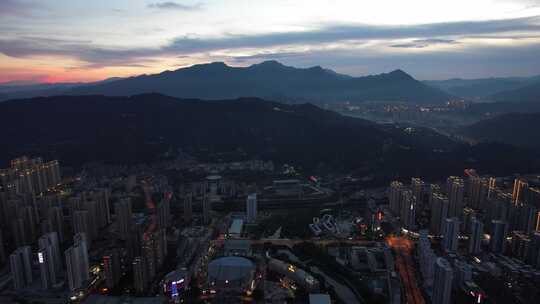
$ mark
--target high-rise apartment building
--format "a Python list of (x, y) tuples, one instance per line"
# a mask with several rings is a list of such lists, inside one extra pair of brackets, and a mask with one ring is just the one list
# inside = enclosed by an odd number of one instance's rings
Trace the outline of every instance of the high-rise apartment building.
[(401, 194), (404, 187), (402, 183), (397, 181), (393, 181), (390, 185), (389, 196), (389, 200), (390, 208), (395, 215), (398, 215), (400, 210)]
[(167, 198), (163, 198), (158, 204), (156, 209), (157, 225), (159, 229), (166, 229), (170, 224), (170, 200)]
[(89, 264), (88, 249), (85, 238), (84, 234), (77, 234), (74, 239), (74, 245), (69, 248), (65, 251), (66, 269), (68, 283), (70, 290), (74, 291), (83, 287), (85, 283), (89, 280)]
[(444, 243), (443, 241), (445, 251), (451, 253), (457, 251), (458, 247), (460, 220), (454, 216), (453, 218), (448, 218), (445, 220), (444, 239)]
[(121, 263), (120, 256), (118, 250), (111, 250), (110, 252), (103, 256), (103, 261), (105, 277), (106, 286), (109, 288), (114, 288), (118, 283), (122, 275)]
[(32, 260), (31, 256), (32, 254), (30, 246), (24, 246), (16, 249), (10, 256), (10, 268), (13, 284), (15, 290), (19, 290), (29, 286), (33, 282), (32, 267)]
[(437, 258), (435, 263), (434, 276), (434, 281), (432, 297), (432, 303), (443, 304), (450, 304), (451, 302), (452, 285), (453, 279), (453, 271), (451, 266), (447, 260), (443, 258)]
[(437, 235), (441, 235), (443, 232), (444, 222), (448, 215), (449, 202), (447, 198), (440, 194), (434, 193), (431, 199), (431, 213), (430, 230), (432, 234)]
[(6, 260), (6, 254), (5, 250), (3, 234), (2, 230), (0, 230), (0, 265), (3, 265)]
[(437, 257), (434, 251), (431, 247), (431, 243), (428, 237), (428, 230), (422, 230), (419, 232), (418, 247), (418, 251), (420, 270), (422, 274), (424, 287), (430, 291), (433, 285), (434, 275), (434, 265)]
[(525, 192), (528, 187), (528, 182), (525, 180), (520, 178), (516, 178), (514, 181), (512, 196), (512, 203), (515, 205), (522, 204), (524, 200), (524, 196)]
[(529, 236), (520, 231), (511, 231), (510, 251), (513, 257), (520, 259), (524, 261), (526, 260), (529, 248), (531, 247), (531, 238), (527, 237)]
[(143, 257), (137, 257), (133, 260), (132, 264), (133, 268), (133, 275), (135, 291), (140, 294), (144, 292), (148, 281), (147, 268), (145, 261)]
[(465, 287), (467, 282), (468, 282), (472, 281), (472, 267), (469, 263), (455, 259), (454, 262), (454, 283), (456, 287)]
[(64, 221), (62, 209), (61, 207), (52, 207), (48, 209), (46, 222), (48, 227), (47, 232), (56, 232), (58, 236), (59, 242), (63, 242), (65, 238), (64, 229)]
[(47, 241), (40, 240), (39, 248), (37, 253), (40, 272), (41, 284), (43, 289), (49, 289), (53, 287), (57, 282), (58, 269), (60, 268), (55, 255), (58, 253), (55, 251), (60, 249), (55, 247), (48, 240), (46, 235)]
[(528, 264), (536, 268), (536, 269), (540, 269), (540, 232), (536, 232), (531, 235), (529, 248), (528, 248), (525, 260)]
[(456, 217), (460, 219), (462, 218), (463, 211), (464, 193), (465, 188), (463, 179), (455, 176), (452, 176), (447, 179), (447, 191), (449, 203), (448, 217)]
[[(89, 242), (92, 238), (92, 234), (90, 230), (90, 215), (89, 211), (85, 210), (77, 210), (75, 211), (74, 211), (72, 220), (73, 232), (74, 234), (78, 234), (82, 233), (85, 234)], [(88, 242), (87, 244), (88, 248), (90, 245)]]
[(257, 219), (257, 195), (256, 193), (252, 193), (247, 196), (246, 202), (246, 206), (247, 222), (250, 223), (254, 223)]
[(184, 219), (186, 223), (190, 223), (192, 220), (193, 207), (192, 206), (192, 195), (191, 193), (187, 193), (184, 198), (184, 202), (183, 209)]
[(132, 219), (132, 204), (130, 199), (126, 198), (121, 200), (115, 204), (115, 214), (116, 228), (119, 235), (121, 239), (126, 240), (128, 239), (131, 232), (131, 228), (133, 220)]
[(416, 200), (417, 207), (424, 208), (424, 206), (429, 198), (427, 195), (429, 191), (428, 190), (428, 184), (427, 184), (419, 178), (412, 178), (411, 181), (411, 187), (412, 193)]
[(87, 236), (92, 240), (96, 239), (99, 233), (99, 221), (100, 223), (99, 215), (100, 217), (99, 207), (96, 201), (90, 201), (86, 200), (88, 201), (84, 201), (83, 206), (84, 206), (84, 210), (88, 212), (88, 232)]
[(97, 219), (96, 223), (98, 228), (102, 228), (108, 225), (111, 221), (109, 201), (110, 193), (110, 189), (106, 188), (99, 188), (85, 195), (85, 199), (96, 202), (97, 208)]
[(415, 219), (416, 209), (416, 198), (413, 194), (411, 190), (403, 190), (401, 195), (400, 208), (400, 222), (402, 227), (408, 229), (415, 229), (415, 223), (416, 217)]
[(209, 196), (204, 194), (202, 204), (203, 222), (204, 224), (208, 224), (211, 223), (211, 218), (212, 202)]
[(38, 248), (46, 248), (50, 247), (53, 261), (54, 268), (56, 273), (59, 273), (62, 269), (62, 254), (60, 248), (60, 244), (57, 232), (51, 232), (43, 235), (39, 238), (38, 243)]
[(13, 237), (14, 238), (16, 247), (21, 247), (30, 243), (29, 237), (27, 235), (27, 229), (25, 229), (25, 223), (23, 219), (22, 218), (18, 218), (11, 221), (11, 230)]
[(507, 232), (507, 222), (499, 220), (493, 220), (491, 223), (490, 247), (490, 250), (495, 253), (503, 253), (505, 249), (506, 240)]
[(468, 250), (469, 254), (477, 254), (481, 252), (481, 244), (483, 236), (483, 223), (479, 220), (475, 218), (474, 217), (471, 221), (471, 225), (469, 237), (469, 246)]
[(469, 186), (468, 190), (469, 202), (470, 207), (478, 210), (484, 208), (490, 192), (489, 179), (478, 177), (471, 176), (469, 179)]

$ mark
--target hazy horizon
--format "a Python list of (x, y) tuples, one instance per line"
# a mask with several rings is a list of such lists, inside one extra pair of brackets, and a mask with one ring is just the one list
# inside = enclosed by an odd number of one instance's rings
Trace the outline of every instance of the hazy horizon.
[[(0, 85), (22, 86), (46, 84), (54, 85), (55, 84), (78, 84), (91, 83), (115, 79), (115, 78), (122, 79), (146, 75), (154, 75), (169, 71), (174, 71), (199, 65), (218, 63), (225, 63), (227, 66), (235, 68), (243, 68), (275, 60), (266, 60), (247, 65), (232, 65), (222, 61), (217, 61), (198, 63), (194, 63), (194, 64), (172, 70), (171, 69), (155, 72), (157, 73), (151, 73), (135, 74), (122, 77), (112, 75), (102, 79), (86, 81), (69, 80), (65, 81), (55, 81), (51, 82), (43, 81), (35, 81), (31, 79), (27, 80), (17, 80), (0, 82)], [(472, 78), (458, 77), (434, 79), (421, 79), (417, 78), (412, 74), (405, 70), (398, 68), (380, 72), (381, 73), (371, 73), (359, 75), (353, 75), (345, 73), (341, 73), (335, 70), (321, 66), (321, 68), (330, 70), (343, 75), (355, 77), (360, 77), (390, 73), (397, 70), (401, 70), (410, 75), (414, 78), (420, 81), (440, 81), (457, 79), (466, 80), (497, 78), (525, 78), (539, 76), (540, 74), (520, 75), (509, 75), (493, 76), (477, 78)], [(307, 69), (319, 66), (320, 65), (316, 65), (302, 67), (284, 64), (276, 59), (275, 61), (286, 66), (301, 69)]]

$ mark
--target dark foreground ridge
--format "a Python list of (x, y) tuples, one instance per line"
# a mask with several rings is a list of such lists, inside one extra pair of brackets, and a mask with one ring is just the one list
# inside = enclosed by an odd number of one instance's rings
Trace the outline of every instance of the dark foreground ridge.
[(497, 142), (513, 144), (517, 146), (540, 149), (540, 134), (536, 131), (540, 125), (540, 113), (508, 113), (494, 118), (481, 121), (470, 126), (462, 128), (462, 133), (479, 141)]
[[(367, 171), (374, 170), (378, 173), (414, 175), (418, 172), (431, 172), (436, 175), (451, 170), (462, 170), (464, 163), (478, 147), (470, 147), (455, 142), (432, 131), (417, 128), (409, 130), (405, 127), (379, 125), (365, 120), (345, 116), (308, 104), (291, 105), (251, 98), (217, 101), (179, 99), (158, 94), (144, 94), (130, 97), (82, 96), (63, 96), (11, 101), (0, 103), (0, 128), (5, 132), (4, 142), (10, 149), (2, 150), (1, 158), (4, 163), (11, 157), (23, 153), (48, 155), (65, 159), (67, 163), (78, 164), (87, 161), (101, 160), (110, 162), (131, 163), (150, 160), (180, 148), (200, 157), (216, 161), (241, 159), (247, 156), (283, 162), (292, 162), (305, 167), (321, 169), (356, 168)], [(491, 147), (489, 155), (496, 164), (495, 169), (513, 161), (506, 154), (515, 152), (513, 148), (505, 148), (502, 155), (497, 155), (497, 148)], [(514, 161), (522, 162), (526, 157)]]

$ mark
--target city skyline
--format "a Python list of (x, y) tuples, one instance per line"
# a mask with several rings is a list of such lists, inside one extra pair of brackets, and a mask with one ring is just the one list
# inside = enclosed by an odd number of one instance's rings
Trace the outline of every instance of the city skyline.
[(97, 304), (262, 303), (493, 304), (534, 302), (540, 295), (540, 133), (534, 131), (540, 120), (540, 0), (410, 1), (282, 0), (0, 0), (0, 130), (4, 133), (0, 155), (0, 302)]
[(540, 6), (538, 1), (483, 0), (472, 3), (461, 1), (444, 2), (412, 1), (405, 3), (382, 1), (362, 3), (354, 1), (312, 1), (308, 3), (295, 1), (265, 1), (255, 4), (242, 1), (95, 1), (91, 3), (80, 1), (19, 1), (9, 0), (1, 3), (0, 42), (0, 82), (65, 82), (94, 81), (116, 76), (120, 77), (159, 72), (206, 62), (223, 61), (234, 66), (245, 66), (265, 60), (278, 60), (288, 65), (306, 67), (318, 65), (355, 76), (381, 73), (400, 68), (420, 79), (440, 79), (456, 77), (527, 76), (539, 74), (540, 61), (536, 55), (540, 50)]

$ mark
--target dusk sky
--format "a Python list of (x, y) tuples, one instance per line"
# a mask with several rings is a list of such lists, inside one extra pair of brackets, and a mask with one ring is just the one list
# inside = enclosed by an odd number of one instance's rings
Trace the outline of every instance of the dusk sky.
[(57, 82), (91, 81), (116, 76), (127, 76), (176, 69), (198, 63), (221, 61), (234, 66), (244, 66), (271, 59), (293, 66), (304, 67), (318, 65), (351, 75), (362, 75), (386, 72), (400, 68), (420, 79), (471, 78), (495, 76), (526, 76), (540, 74), (540, 0), (393, 0), (364, 0), (348, 1), (326, 0), (201, 0), (187, 1), (117, 0), (0, 0), (0, 81)]

